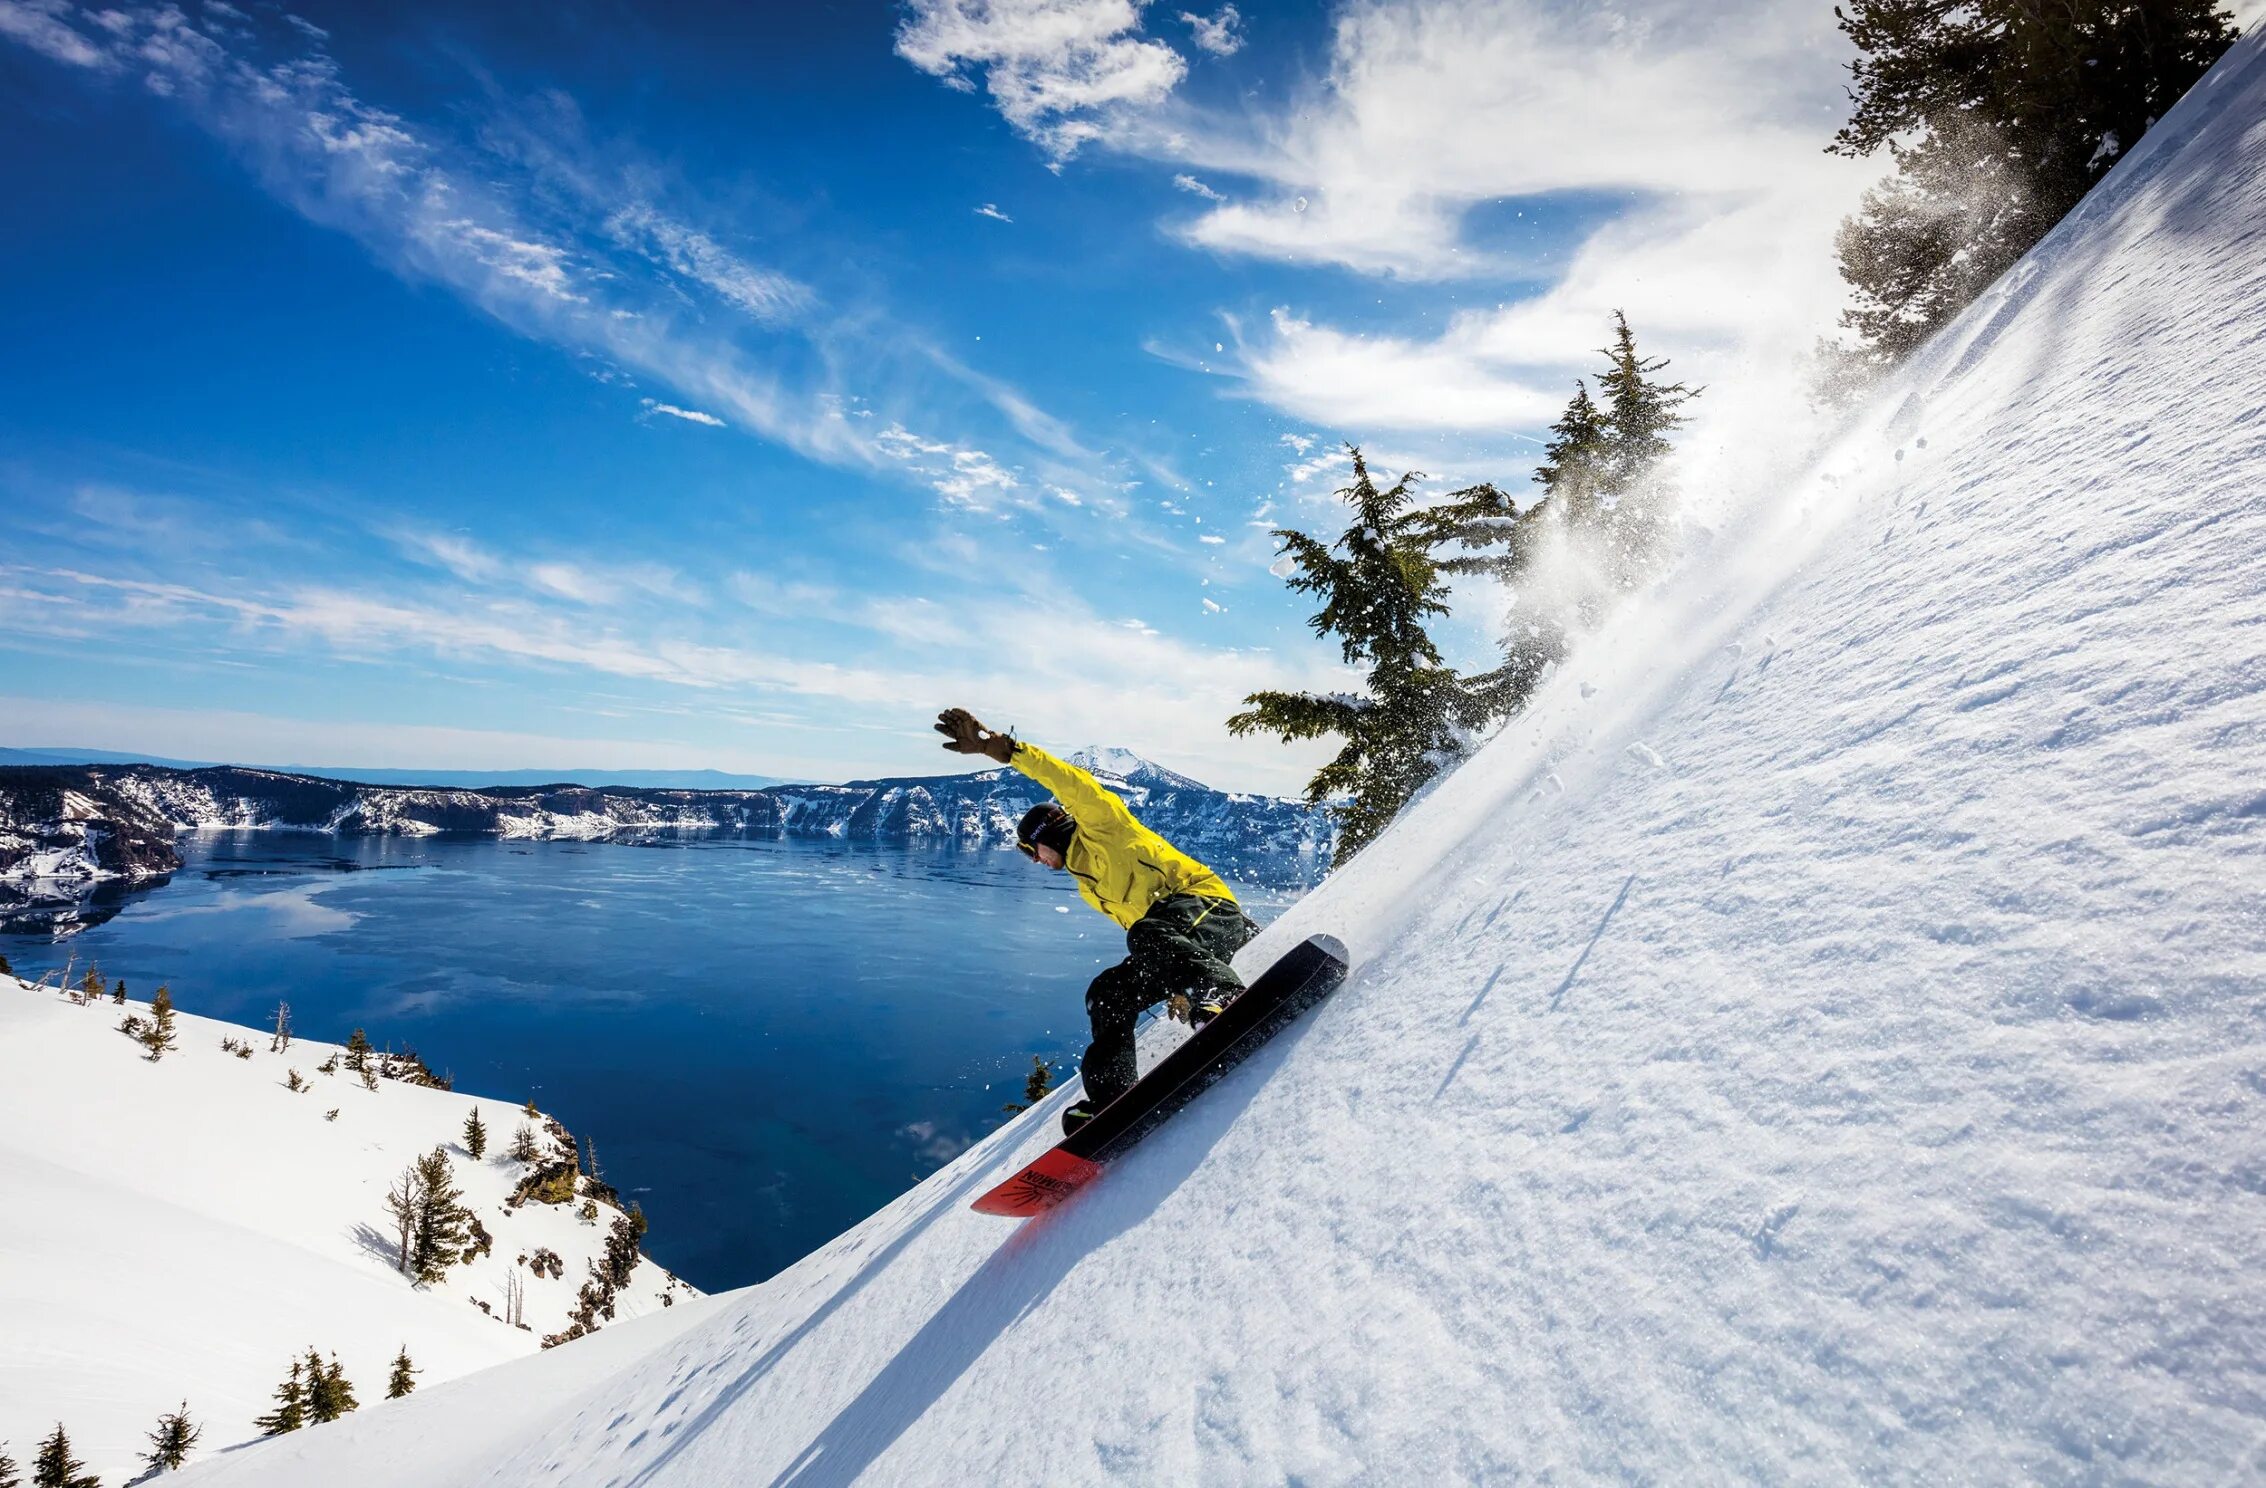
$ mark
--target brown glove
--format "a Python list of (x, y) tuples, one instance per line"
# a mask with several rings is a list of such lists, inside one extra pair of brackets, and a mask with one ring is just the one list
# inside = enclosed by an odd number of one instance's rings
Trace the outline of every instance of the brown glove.
[(1193, 1000), (1186, 992), (1172, 993), (1166, 1000), (1166, 1015), (1176, 1021), (1193, 1024)]
[(946, 737), (942, 747), (951, 752), (983, 755), (1005, 765), (1012, 759), (1016, 743), (1010, 735), (990, 731), (965, 709), (950, 708), (939, 713), (934, 728)]

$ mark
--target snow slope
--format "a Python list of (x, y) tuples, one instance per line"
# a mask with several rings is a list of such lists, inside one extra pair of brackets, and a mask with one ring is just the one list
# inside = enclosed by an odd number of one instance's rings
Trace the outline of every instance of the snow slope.
[(1547, 686), (1533, 712), (1253, 945), (1249, 966), (1326, 927), (1358, 958), (1346, 989), (1059, 1212), (1020, 1228), (967, 1212), (967, 1201), (1046, 1144), (1066, 1090), (835, 1243), (605, 1376), (498, 1409), (509, 1369), (191, 1475), (209, 1484), (541, 1484), (1701, 1482), (2258, 1482), (2266, 1462), (2266, 503), (2266, 47), (2236, 48), (2061, 229), (1913, 363), (1799, 482), (1753, 503), (1662, 592)]
[[(607, 1226), (583, 1223), (567, 1206), (503, 1206), (524, 1167), (502, 1155), (525, 1116), (518, 1105), (384, 1080), (371, 1092), (349, 1072), (317, 1073), (336, 1046), (301, 1040), (271, 1055), (268, 1034), (179, 1014), (178, 1048), (153, 1065), (117, 1027), (123, 1014), (147, 1014), (146, 1003), (75, 1005), (57, 993), (0, 976), (0, 1388), (0, 1437), (20, 1463), (60, 1419), (89, 1467), (113, 1485), (130, 1476), (154, 1419), (186, 1398), (207, 1454), (249, 1437), (293, 1357), (312, 1345), (337, 1354), (365, 1409), (383, 1397), (390, 1360), (405, 1345), (422, 1373), (420, 1387), (537, 1351), (541, 1336), (564, 1329), (589, 1258), (601, 1253)], [(418, 1290), (395, 1271), (383, 1194), (412, 1157), (445, 1145), (466, 1200), (494, 1237), (494, 1252)], [(502, 1313), (505, 1275), (538, 1246), (561, 1255), (566, 1279), (535, 1278), (524, 1267), (526, 1332), (477, 1310), (474, 1297)], [(645, 1259), (616, 1303), (623, 1319), (661, 1311), (664, 1290), (680, 1305), (698, 1295)], [(477, 1106), (490, 1135), (487, 1160), (476, 1164), (461, 1147), (463, 1120)], [(223, 1036), (252, 1043), (250, 1060), (220, 1050)], [(314, 1084), (305, 1094), (284, 1088), (290, 1068)]]

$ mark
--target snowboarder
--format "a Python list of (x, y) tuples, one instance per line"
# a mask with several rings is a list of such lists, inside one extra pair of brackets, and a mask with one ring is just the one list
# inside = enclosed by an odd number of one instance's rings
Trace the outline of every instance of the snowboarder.
[(1139, 821), (1120, 798), (1083, 770), (1025, 742), (988, 729), (966, 710), (955, 708), (940, 713), (935, 726), (949, 751), (981, 755), (1014, 768), (1051, 791), (1055, 799), (1032, 808), (1020, 821), (1016, 844), (1025, 855), (1049, 869), (1069, 871), (1085, 901), (1127, 930), (1128, 957), (1095, 977), (1085, 996), (1093, 1037), (1081, 1063), (1086, 1098), (1064, 1112), (1064, 1131), (1073, 1132), (1136, 1081), (1135, 1026), (1141, 1010), (1164, 1001), (1172, 1015), (1199, 1026), (1244, 985), (1229, 960), (1258, 931), (1218, 873), (1179, 850)]

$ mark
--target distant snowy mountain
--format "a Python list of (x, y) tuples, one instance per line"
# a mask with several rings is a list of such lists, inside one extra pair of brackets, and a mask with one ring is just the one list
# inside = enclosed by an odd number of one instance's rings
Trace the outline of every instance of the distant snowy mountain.
[[(0, 928), (68, 933), (106, 916), (88, 897), (95, 885), (156, 882), (180, 865), (173, 838), (186, 831), (283, 830), (359, 835), (483, 834), (514, 838), (607, 840), (669, 835), (796, 835), (995, 846), (1011, 845), (1016, 821), (1046, 793), (1018, 772), (996, 768), (974, 774), (711, 791), (553, 786), (463, 789), (373, 785), (227, 766), (184, 770), (136, 764), (0, 768)], [(1095, 771), (1158, 831), (1232, 876), (1270, 884), (1311, 884), (1325, 871), (1336, 837), (1328, 810), (1299, 802), (1220, 792), (1121, 750), (1084, 752), (1107, 766)]]
[[(177, 1048), (153, 1064), (117, 1027), (125, 1015), (149, 1016), (146, 1001), (86, 1005), (0, 975), (0, 1188), (9, 1218), (0, 1225), (0, 1435), (20, 1464), (58, 1420), (105, 1484), (126, 1482), (155, 1417), (185, 1400), (204, 1431), (202, 1457), (249, 1438), (292, 1360), (311, 1347), (337, 1354), (365, 1409), (383, 1400), (390, 1360), (406, 1347), (426, 1388), (482, 1367), (536, 1353), (544, 1336), (562, 1331), (621, 1211), (602, 1201), (596, 1223), (578, 1218), (575, 1203), (506, 1202), (531, 1167), (507, 1156), (522, 1123), (537, 1133), (543, 1161), (564, 1167), (572, 1151), (545, 1117), (528, 1118), (518, 1104), (381, 1079), (370, 1090), (346, 1068), (345, 1049), (303, 1039), (270, 1053), (270, 1033), (180, 1013)], [(384, 1195), (406, 1163), (438, 1146), (447, 1150), (456, 1182), (492, 1240), (491, 1252), (421, 1289), (397, 1272)], [(607, 1303), (618, 1321), (681, 1308), (689, 1321), (700, 1295), (647, 1259)], [(463, 1150), (465, 1117), (479, 1110), (490, 1147), (480, 1162)], [(515, 1276), (524, 1294), (524, 1329), (504, 1320)], [(247, 1059), (221, 1049), (223, 1037), (244, 1042)], [(292, 1070), (311, 1088), (286, 1088)]]
[(1811, 470), (1737, 510), (1703, 553), (1540, 687), (1528, 712), (1242, 953), (1250, 971), (1316, 930), (1347, 942), (1355, 971), (1331, 1001), (1204, 1094), (1066, 1207), (1017, 1228), (966, 1206), (1051, 1143), (1073, 1083), (803, 1262), (669, 1337), (621, 1336), (609, 1357), (563, 1349), (192, 1470), (183, 1483), (228, 1488), (787, 1484), (2258, 1483), (2266, 1434), (2266, 794), (2266, 502), (2266, 38), (2241, 41), (2048, 238), (1857, 409)]

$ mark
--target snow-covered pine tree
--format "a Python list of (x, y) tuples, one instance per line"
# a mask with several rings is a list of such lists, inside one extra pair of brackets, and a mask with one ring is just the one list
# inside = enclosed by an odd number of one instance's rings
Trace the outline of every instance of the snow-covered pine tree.
[(85, 1464), (74, 1457), (65, 1429), (59, 1422), (50, 1436), (44, 1440), (34, 1461), (33, 1488), (101, 1488), (97, 1476), (85, 1471)]
[(386, 1393), (387, 1399), (397, 1399), (411, 1394), (415, 1388), (415, 1376), (418, 1372), (412, 1363), (404, 1344), (393, 1362)]
[(476, 1105), (468, 1115), (462, 1128), (466, 1151), (475, 1162), (484, 1158), (487, 1142), (487, 1132)]
[(309, 1424), (320, 1424), (336, 1420), (359, 1407), (353, 1390), (334, 1353), (326, 1365), (316, 1350), (310, 1348), (306, 1357), (305, 1367), (308, 1383), (306, 1393), (306, 1413)]
[(1836, 11), (1840, 27), (1862, 54), (1851, 63), (1853, 114), (1827, 149), (1852, 158), (1888, 151), (1896, 172), (1867, 195), (1836, 236), (1841, 273), (1855, 293), (1840, 322), (1857, 340), (1854, 349), (1827, 348), (1841, 363), (1828, 369), (1828, 382), (1846, 384), (1903, 358), (2047, 233), (2232, 44), (2238, 34), (2218, 0), (1978, 0), (1953, 6), (1940, 0), (1846, 0)]
[(1411, 795), (1462, 754), (1469, 729), (1486, 720), (1485, 702), (1442, 658), (1425, 625), (1430, 617), (1447, 614), (1446, 588), (1431, 552), (1445, 530), (1470, 514), (1415, 507), (1414, 471), (1386, 490), (1377, 489), (1359, 449), (1349, 444), (1355, 481), (1336, 493), (1353, 508), (1353, 520), (1333, 545), (1288, 528), (1273, 533), (1295, 569), (1286, 581), (1293, 590), (1320, 596), (1324, 606), (1308, 620), (1316, 635), (1336, 637), (1345, 663), (1367, 665), (1366, 694), (1255, 692), (1227, 723), (1232, 735), (1266, 733), (1291, 741), (1335, 735), (1345, 740), (1337, 756), (1310, 779), (1305, 798), (1312, 803), (1343, 797), (1333, 808), (1342, 827), (1333, 862), (1341, 865), (1382, 830)]
[(152, 1017), (140, 1032), (139, 1037), (152, 1062), (159, 1060), (163, 1054), (176, 1048), (176, 1016), (168, 987), (162, 984), (155, 994), (151, 1005)]
[(410, 1243), (410, 1272), (421, 1285), (441, 1281), (448, 1267), (460, 1259), (468, 1237), (470, 1213), (461, 1205), (462, 1192), (453, 1185), (453, 1176), (445, 1151), (437, 1147), (415, 1163), (419, 1188), (415, 1220)]
[(152, 1448), (144, 1457), (149, 1476), (180, 1469), (201, 1436), (202, 1428), (192, 1423), (184, 1400), (176, 1411), (161, 1415), (154, 1430), (147, 1436)]
[(307, 1393), (301, 1360), (294, 1358), (287, 1379), (274, 1390), (276, 1409), (257, 1418), (254, 1423), (263, 1436), (273, 1436), (300, 1429), (306, 1422)]

